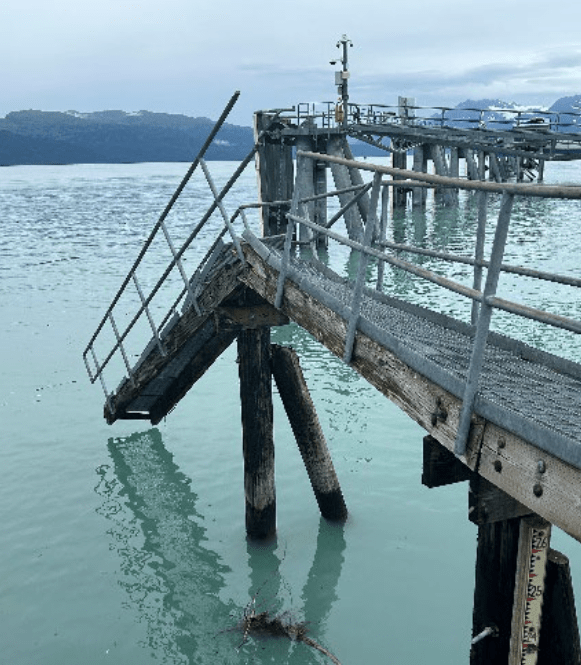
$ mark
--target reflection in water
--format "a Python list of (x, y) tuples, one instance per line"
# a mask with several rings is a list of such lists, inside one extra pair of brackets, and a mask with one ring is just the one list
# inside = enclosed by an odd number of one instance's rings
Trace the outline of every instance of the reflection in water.
[(122, 585), (148, 626), (148, 647), (166, 662), (200, 663), (205, 662), (236, 662), (231, 641), (216, 633), (231, 623), (230, 614), (235, 608), (219, 600), (219, 592), (224, 586), (224, 574), (228, 572), (217, 555), (203, 545), (205, 530), (200, 524), (201, 517), (196, 511), (195, 505), (197, 498), (190, 488), (189, 481), (177, 468), (170, 453), (164, 448), (159, 431), (154, 429), (144, 433), (136, 433), (126, 438), (110, 439), (108, 448), (113, 462), (113, 471), (104, 467), (98, 470), (102, 478), (96, 490), (105, 500), (99, 512), (113, 522), (109, 532), (121, 559)]
[[(111, 439), (108, 446), (113, 466), (104, 465), (97, 470), (100, 477), (96, 490), (103, 500), (98, 512), (109, 520), (112, 544), (121, 558), (122, 586), (147, 626), (147, 647), (158, 660), (169, 663), (299, 663), (307, 665), (325, 662), (324, 657), (303, 644), (294, 644), (285, 639), (249, 640), (240, 650), (241, 632), (230, 630), (241, 618), (245, 610), (219, 598), (231, 570), (221, 562), (219, 555), (205, 546), (205, 528), (200, 524), (204, 517), (196, 511), (197, 495), (191, 490), (190, 481), (178, 468), (163, 444), (160, 431), (154, 429), (124, 438)], [(335, 589), (340, 575), (345, 543), (342, 527), (321, 521), (314, 561), (301, 595), (304, 617), (311, 625), (314, 639), (323, 639), (325, 622), (337, 597)], [(277, 555), (276, 541), (264, 546), (248, 542), (247, 549), (250, 572), (249, 601), (255, 597), (256, 609), (276, 615), (284, 611), (285, 582), (279, 570), (284, 558)], [(288, 615), (294, 621), (302, 619)]]

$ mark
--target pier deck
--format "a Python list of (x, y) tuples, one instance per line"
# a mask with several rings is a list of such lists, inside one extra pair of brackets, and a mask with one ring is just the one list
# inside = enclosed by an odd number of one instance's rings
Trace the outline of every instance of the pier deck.
[[(134, 371), (134, 384), (127, 379), (111, 397), (104, 411), (108, 421), (139, 418), (158, 423), (232, 342), (242, 328), (264, 325), (280, 325), (291, 319), (305, 329), (337, 356), (343, 357), (354, 284), (323, 266), (292, 258), (280, 312), (274, 308), (281, 253), (278, 240), (263, 241), (247, 233), (249, 242), (242, 245), (246, 262), (244, 266), (231, 245), (224, 246), (199, 300), (201, 315), (189, 307), (162, 336), (168, 352), (163, 357), (153, 343)], [(581, 499), (581, 377), (581, 366), (494, 333), (489, 335), (478, 397), (476, 401), (466, 461), (468, 466), (540, 515), (581, 539), (581, 520), (577, 514)], [(363, 295), (360, 318), (350, 365), (447, 448), (453, 450), (475, 331), (470, 325), (366, 288)], [(542, 494), (538, 497), (538, 460), (544, 459), (547, 470), (542, 479)]]

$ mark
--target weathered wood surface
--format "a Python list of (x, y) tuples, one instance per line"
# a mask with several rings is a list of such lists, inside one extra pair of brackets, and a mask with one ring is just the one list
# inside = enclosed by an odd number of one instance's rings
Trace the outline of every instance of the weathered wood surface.
[[(292, 198), (294, 175), (292, 152), (292, 146), (281, 140), (273, 140), (267, 134), (260, 143), (255, 158), (258, 183), (258, 198), (260, 202), (288, 201)], [(284, 232), (286, 225), (286, 213), (290, 210), (290, 205), (284, 204), (279, 206), (265, 207), (260, 209), (263, 233), (264, 236), (271, 236)], [(273, 117), (257, 112), (254, 116), (254, 136), (256, 140), (261, 132), (271, 123)], [(278, 132), (285, 126), (282, 122), (271, 129)]]
[(508, 665), (516, 569), (520, 524), (520, 517), (515, 519), (490, 523), (478, 527), (478, 535), (473, 620), (473, 637), (490, 627), (495, 629), (496, 635), (487, 637), (473, 645), (470, 654), (470, 665)]
[[(535, 513), (581, 540), (581, 471), (563, 462), (553, 455), (540, 450), (506, 430), (481, 418), (473, 416), (465, 463), (471, 468)], [(411, 369), (396, 356), (359, 330), (356, 336), (354, 352), (350, 365), (449, 450), (453, 450), (461, 404), (461, 400)], [(334, 354), (341, 358), (344, 351), (346, 324), (341, 316), (312, 297), (290, 279), (286, 281), (281, 311), (308, 331)], [(267, 301), (273, 303), (275, 298), (278, 272), (270, 266), (248, 245), (244, 249), (249, 268), (240, 278)], [(445, 423), (437, 419), (433, 423), (433, 415), (443, 406), (448, 414)], [(544, 473), (539, 473), (539, 461), (543, 462)]]
[(347, 519), (347, 509), (337, 476), (317, 414), (299, 363), (298, 356), (293, 349), (272, 344), (272, 368), (277, 387), (304, 463), (322, 516), (327, 519), (338, 521)]
[(554, 550), (550, 550), (548, 558), (545, 585), (545, 592), (543, 616), (540, 635), (538, 665), (581, 665), (581, 646), (569, 561), (564, 555)]
[[(432, 436), (428, 435), (423, 438), (423, 461), (422, 484), (429, 488), (434, 488), (468, 480), (472, 477), (473, 472), (456, 457), (453, 453), (443, 446), (435, 439)], [(434, 414), (434, 418), (442, 418), (447, 415), (442, 410)]]
[[(199, 317), (192, 309), (186, 312), (166, 337), (167, 356), (163, 357), (154, 347), (135, 373), (136, 387), (126, 380), (112, 400), (113, 412), (105, 410), (108, 421), (131, 417), (150, 418), (137, 399), (159, 396), (159, 402), (153, 413), (158, 420), (176, 403), (230, 342), (239, 329), (233, 318), (235, 309), (228, 310), (223, 307), (257, 307), (256, 312), (263, 312), (265, 325), (286, 321), (286, 317), (298, 323), (336, 355), (343, 357), (347, 325), (340, 315), (322, 304), (290, 280), (286, 281), (281, 313), (273, 312), (271, 307), (275, 300), (278, 272), (264, 261), (249, 245), (245, 245), (246, 267), (234, 258), (215, 274), (200, 296), (199, 302), (204, 314)], [(581, 471), (498, 426), (479, 417), (473, 417), (465, 462), (468, 467), (535, 513), (581, 540)], [(410, 368), (395, 355), (358, 329), (351, 366), (403, 410), (448, 450), (453, 450), (461, 404), (461, 400)], [(198, 335), (207, 336), (207, 341), (194, 354), (187, 343)], [(250, 302), (240, 301), (251, 291), (260, 297)], [(433, 416), (443, 409), (447, 414), (445, 421)], [(135, 414), (126, 413), (130, 403)], [(176, 367), (167, 369), (175, 359)], [(179, 353), (185, 353), (186, 363)]]
[(176, 313), (174, 322), (161, 333), (166, 354), (162, 355), (153, 339), (133, 370), (133, 381), (126, 379), (110, 400), (111, 408), (105, 405), (105, 417), (110, 424), (119, 419), (146, 419), (156, 425), (185, 395), (192, 386), (235, 339), (240, 330), (268, 326), (285, 325), (288, 321), (287, 317), (241, 284), (238, 278), (243, 266), (236, 257), (231, 247), (226, 247), (218, 263), (222, 268), (213, 274), (198, 298), (198, 304), (202, 313), (198, 315), (193, 308), (186, 309), (180, 316)]
[(481, 525), (523, 516), (531, 513), (530, 509), (523, 505), (478, 474), (473, 474), (470, 484), (469, 501), (469, 519), (477, 525)]
[[(214, 309), (237, 291), (242, 291), (238, 277), (240, 263), (230, 246), (226, 246), (216, 263), (222, 267), (213, 276), (198, 298), (198, 304), (202, 314), (197, 314), (193, 307), (184, 312), (174, 324), (161, 331), (161, 335), (166, 354), (162, 356), (156, 343), (150, 343), (133, 369), (133, 380), (125, 380), (110, 399), (110, 405), (105, 405), (105, 418), (109, 424), (120, 418), (132, 417), (125, 411), (137, 397), (148, 393), (160, 394), (161, 387), (149, 386), (158, 378), (162, 371), (166, 368), (166, 381), (171, 382), (190, 361), (192, 356), (187, 352), (187, 343), (200, 332), (201, 347), (203, 339), (210, 340), (215, 331), (212, 321)], [(134, 412), (141, 411), (137, 406), (132, 407)], [(143, 418), (148, 416), (135, 414)]]
[(238, 353), (243, 441), (245, 503), (246, 507), (246, 532), (251, 539), (268, 539), (276, 534), (276, 510), (273, 423), (272, 388), (270, 357), (270, 327), (242, 330), (238, 336)]

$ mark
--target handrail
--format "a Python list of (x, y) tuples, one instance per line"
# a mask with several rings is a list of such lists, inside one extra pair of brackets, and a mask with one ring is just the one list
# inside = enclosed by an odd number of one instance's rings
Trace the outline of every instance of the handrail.
[[(181, 261), (182, 257), (215, 211), (219, 209), (223, 216), (225, 227), (220, 237), (229, 230), (235, 245), (238, 241), (221, 202), (252, 159), (263, 137), (277, 120), (280, 111), (275, 112), (266, 128), (259, 134), (252, 148), (220, 191), (217, 191), (203, 158), (205, 154), (238, 98), (240, 93), (236, 92), (229, 101), (189, 169), (154, 226), (132, 266), (126, 276), (83, 352), (83, 357), (91, 383), (100, 378), (108, 401), (109, 396), (101, 374), (119, 349), (126, 365), (127, 354), (122, 344), (145, 312), (158, 347), (163, 355), (164, 348), (160, 337), (160, 333), (185, 293), (189, 291), (193, 307), (200, 313), (191, 285), (191, 281), (186, 274)], [(165, 223), (165, 219), (196, 169), (201, 164), (212, 195), (212, 203), (202, 218), (190, 233), (179, 249), (174, 246)], [(106, 326), (111, 326), (113, 311), (132, 282), (139, 296), (140, 306), (122, 332), (118, 330), (116, 324), (113, 328), (115, 342), (103, 361), (99, 362), (96, 355), (94, 344)], [(157, 235), (160, 229), (173, 257), (147, 296), (141, 291), (136, 271)], [(149, 309), (150, 304), (176, 265), (185, 284), (180, 295), (159, 326), (155, 325)], [(91, 367), (89, 357), (94, 361), (94, 371)], [(242, 253), (238, 245), (239, 255), (243, 257)], [(208, 253), (203, 261), (208, 259)]]
[[(545, 198), (574, 199), (581, 199), (581, 186), (571, 186), (537, 185), (521, 183), (501, 183), (486, 181), (468, 180), (426, 173), (380, 165), (323, 154), (306, 151), (297, 151), (297, 158), (304, 157), (342, 165), (353, 168), (406, 178), (410, 180), (424, 182), (441, 187), (497, 193), (517, 194)], [(402, 183), (398, 182), (397, 187)]]
[[(461, 458), (465, 454), (473, 407), (478, 390), (493, 309), (498, 309), (581, 335), (581, 321), (497, 297), (496, 292), (500, 271), (552, 281), (579, 288), (581, 280), (575, 278), (502, 264), (508, 234), (513, 200), (516, 195), (579, 200), (581, 196), (581, 186), (554, 186), (473, 181), (421, 173), (306, 151), (297, 151), (297, 161), (308, 159), (340, 164), (347, 167), (374, 172), (374, 184), (383, 173), (397, 178), (406, 177), (412, 182), (420, 181), (435, 186), (442, 186), (475, 191), (503, 193), (490, 260), (474, 259), (382, 241), (378, 245), (397, 251), (409, 251), (451, 261), (471, 264), (477, 268), (487, 267), (487, 275), (484, 288), (471, 288), (404, 260), (373, 248), (371, 227), (376, 226), (377, 191), (370, 209), (363, 242), (358, 242), (332, 231), (325, 225), (315, 223), (295, 209), (288, 213), (289, 227), (282, 259), (275, 306), (281, 306), (290, 251), (290, 238), (295, 225), (304, 225), (316, 234), (335, 239), (342, 244), (360, 252), (362, 256), (361, 264), (365, 264), (365, 257), (374, 257), (382, 263), (388, 263), (479, 303), (471, 357), (466, 381), (455, 446), (455, 454)], [(354, 287), (344, 357), (346, 363), (350, 360), (359, 311), (359, 295), (363, 273), (359, 270)], [(402, 182), (395, 179), (385, 184), (398, 185)], [(300, 201), (300, 193), (295, 192), (295, 199)], [(484, 234), (483, 226), (478, 233)]]

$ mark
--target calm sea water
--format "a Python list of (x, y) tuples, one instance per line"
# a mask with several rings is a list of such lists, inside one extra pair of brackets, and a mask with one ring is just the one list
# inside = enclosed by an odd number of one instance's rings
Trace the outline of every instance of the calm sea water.
[[(463, 484), (430, 491), (420, 485), (422, 429), (293, 324), (273, 332), (274, 341), (297, 348), (328, 441), (351, 516), (342, 528), (321, 520), (278, 396), (275, 402), (278, 523), (277, 542), (262, 548), (245, 540), (239, 396), (235, 348), (228, 349), (159, 428), (135, 421), (106, 426), (102, 417), (103, 393), (87, 381), (81, 353), (147, 233), (187, 169), (183, 164), (18, 167), (0, 169), (0, 342), (2, 439), (0, 497), (0, 662), (12, 665), (211, 663), (328, 663), (327, 658), (307, 646), (274, 639), (243, 639), (237, 626), (250, 604), (309, 624), (310, 635), (348, 665), (375, 663), (448, 665), (468, 662), (477, 528), (467, 520), (467, 487)], [(524, 202), (516, 206), (506, 261), (579, 275), (579, 204)], [(473, 245), (475, 202), (463, 196), (458, 213), (429, 208), (425, 215), (407, 213), (391, 222), (389, 233), (396, 240), (451, 250)], [(549, 285), (504, 283), (500, 288), (538, 305), (581, 317), (580, 297)], [(516, 327), (498, 318), (494, 325), (544, 348), (578, 359), (578, 342), (566, 334), (541, 330), (524, 321)], [(465, 317), (466, 306), (397, 272), (385, 274), (388, 289)], [(176, 233), (186, 233), (210, 200), (202, 182), (189, 185), (170, 222)], [(581, 579), (581, 546), (558, 531), (552, 543), (571, 558), (574, 579)], [(549, 164), (547, 180), (580, 183), (581, 166)], [(252, 169), (241, 180), (232, 197), (238, 201), (255, 199)], [(211, 166), (218, 182), (224, 182), (234, 165), (214, 162)], [(340, 270), (352, 269), (348, 255), (329, 259)], [(438, 267), (439, 271), (470, 281), (463, 269)]]

